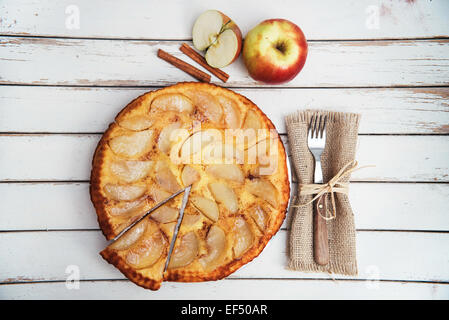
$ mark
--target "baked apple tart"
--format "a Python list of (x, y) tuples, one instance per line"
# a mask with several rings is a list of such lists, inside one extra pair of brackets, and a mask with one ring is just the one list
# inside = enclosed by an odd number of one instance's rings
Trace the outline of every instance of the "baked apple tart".
[(157, 290), (163, 281), (195, 282), (222, 279), (259, 255), (270, 239), (279, 229), (284, 219), (290, 192), (285, 150), (273, 124), (257, 106), (245, 97), (228, 89), (205, 83), (182, 83), (147, 93), (130, 103), (120, 112), (99, 141), (93, 160), (90, 193), (102, 232), (109, 241), (157, 204), (183, 188), (192, 184), (191, 190), (168, 267), (164, 270), (170, 243), (178, 217), (182, 199), (182, 193), (147, 216), (101, 252), (102, 257), (115, 266), (130, 280), (145, 288)]

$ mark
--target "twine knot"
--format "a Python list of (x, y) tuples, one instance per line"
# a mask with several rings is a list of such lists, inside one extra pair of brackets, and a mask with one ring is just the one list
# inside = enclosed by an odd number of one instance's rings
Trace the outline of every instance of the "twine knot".
[(323, 195), (329, 193), (331, 200), (331, 208), (330, 215), (327, 214), (329, 210), (326, 205), (326, 216), (324, 216), (319, 212), (321, 217), (326, 220), (331, 220), (336, 218), (336, 210), (335, 193), (348, 194), (349, 186), (349, 182), (341, 182), (345, 177), (349, 175), (353, 172), (367, 167), (373, 167), (369, 166), (358, 167), (358, 162), (355, 160), (349, 162), (339, 170), (339, 172), (331, 179), (327, 183), (321, 184), (299, 184), (300, 195), (309, 195), (316, 194), (311, 200), (306, 203), (302, 204), (292, 205), (292, 207), (301, 207), (306, 206), (318, 199)]

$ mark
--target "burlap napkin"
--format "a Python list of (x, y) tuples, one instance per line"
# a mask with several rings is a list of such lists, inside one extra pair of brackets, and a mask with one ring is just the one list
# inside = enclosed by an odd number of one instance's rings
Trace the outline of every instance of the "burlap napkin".
[[(357, 275), (356, 246), (356, 238), (353, 214), (347, 194), (335, 193), (336, 215), (334, 219), (327, 221), (330, 260), (328, 265), (322, 266), (315, 264), (313, 250), (313, 215), (312, 204), (293, 208), (291, 220), (289, 242), (289, 268), (294, 270), (310, 272), (324, 272), (351, 275)], [(355, 155), (360, 114), (332, 112), (313, 110), (304, 110), (287, 116), (286, 121), (289, 141), (294, 167), (299, 185), (313, 183), (314, 171), (314, 159), (307, 146), (307, 137), (308, 125), (313, 114), (327, 114), (326, 132), (327, 136), (325, 148), (321, 158), (322, 162), (323, 180), (326, 183), (340, 171), (345, 165), (354, 160)], [(293, 198), (292, 203), (303, 204), (308, 202), (312, 199), (312, 195), (302, 196), (299, 187), (298, 196)], [(349, 182), (349, 174), (342, 181)]]

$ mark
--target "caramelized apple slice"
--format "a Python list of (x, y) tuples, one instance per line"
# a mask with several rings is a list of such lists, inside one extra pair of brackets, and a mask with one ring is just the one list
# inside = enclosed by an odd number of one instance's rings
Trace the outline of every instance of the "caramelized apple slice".
[(217, 205), (215, 201), (203, 197), (197, 196), (192, 196), (190, 199), (193, 205), (203, 214), (210, 219), (215, 222), (218, 220), (219, 216), (219, 210)]
[(110, 169), (113, 174), (122, 181), (128, 183), (137, 181), (147, 176), (152, 167), (153, 163), (152, 161), (137, 161), (115, 160), (110, 165)]
[(237, 258), (241, 257), (252, 245), (254, 240), (254, 236), (247, 222), (242, 217), (238, 217), (235, 221), (233, 230), (234, 240), (234, 247), (233, 245), (234, 256)]
[(185, 166), (184, 167), (181, 176), (182, 182), (184, 186), (192, 185), (194, 183), (200, 180), (200, 175), (198, 171), (191, 166), (187, 165)]
[(223, 109), (224, 113), (224, 121), (228, 128), (233, 129), (237, 129), (241, 127), (241, 116), (239, 110), (237, 106), (233, 100), (222, 95), (219, 95), (217, 98)]
[(167, 242), (164, 237), (162, 233), (158, 230), (151, 235), (147, 238), (141, 239), (140, 241), (130, 248), (125, 258), (127, 263), (131, 266), (137, 269), (140, 269), (149, 267), (156, 263), (162, 255), (165, 249)]
[(192, 214), (188, 214), (186, 213), (183, 218), (182, 223), (185, 226), (191, 226), (195, 224), (201, 219), (201, 215), (198, 213)]
[(207, 167), (206, 172), (207, 173), (215, 177), (230, 180), (239, 183), (243, 183), (244, 181), (244, 176), (242, 171), (238, 165), (234, 164), (214, 164)]
[(126, 129), (134, 131), (140, 131), (145, 130), (149, 128), (153, 125), (154, 121), (148, 117), (144, 115), (135, 115), (133, 116), (128, 116), (123, 118), (119, 118), (116, 120), (118, 125)]
[(250, 128), (253, 129), (257, 130), (263, 128), (261, 121), (256, 112), (250, 109), (251, 110), (248, 110), (246, 115), (245, 120), (243, 124), (243, 128), (248, 129)]
[(185, 112), (189, 113), (193, 111), (193, 105), (191, 100), (187, 97), (181, 94), (177, 93), (170, 93), (166, 94), (163, 94), (154, 99), (151, 105), (150, 113), (171, 111), (180, 112)]
[(267, 215), (263, 208), (262, 209), (259, 205), (255, 205), (249, 209), (249, 213), (251, 217), (254, 221), (260, 230), (263, 231), (265, 230), (267, 222)]
[(207, 119), (216, 124), (221, 124), (223, 115), (223, 110), (220, 104), (216, 98), (212, 95), (206, 92), (199, 90), (193, 90), (186, 93), (186, 94), (193, 102), (193, 103)]
[(124, 157), (135, 157), (143, 154), (148, 148), (152, 138), (153, 130), (146, 130), (144, 131), (134, 132), (130, 134), (119, 136), (113, 138), (109, 141), (109, 145), (111, 149), (116, 155)]
[(153, 200), (157, 203), (158, 203), (167, 198), (172, 194), (168, 192), (157, 187), (153, 186), (151, 190), (150, 189), (150, 194)]
[(239, 164), (244, 163), (244, 152), (240, 149), (236, 147), (232, 144), (217, 142), (208, 145), (203, 149), (202, 156), (202, 164)]
[(193, 231), (191, 231), (181, 237), (179, 245), (175, 246), (173, 253), (170, 258), (170, 261), (168, 267), (170, 269), (182, 267), (189, 265), (197, 256), (199, 247), (198, 243), (198, 239)]
[(146, 190), (146, 186), (134, 185), (124, 185), (110, 184), (106, 184), (103, 189), (107, 197), (113, 200), (122, 201), (129, 201), (134, 200), (138, 198), (144, 194)]
[(152, 213), (150, 214), (152, 219), (153, 219), (161, 223), (166, 223), (176, 221), (176, 220), (178, 216), (178, 210), (167, 205), (163, 205)]
[(156, 165), (156, 169), (155, 176), (156, 182), (164, 189), (169, 192), (173, 193), (179, 190), (180, 186), (176, 178), (172, 172), (168, 165), (165, 161), (158, 161)]
[(148, 203), (146, 198), (141, 198), (131, 202), (121, 202), (116, 206), (107, 209), (109, 214), (113, 216), (120, 216), (124, 217), (136, 215), (140, 213), (142, 213), (147, 210)]
[(208, 187), (216, 201), (220, 203), (227, 209), (232, 213), (236, 213), (238, 210), (238, 201), (236, 196), (233, 190), (227, 185), (221, 182), (213, 182), (208, 185)]
[(110, 248), (116, 250), (124, 250), (129, 248), (135, 243), (139, 240), (144, 233), (147, 227), (147, 219), (144, 219), (132, 228), (124, 233), (120, 238), (110, 245)]
[(171, 140), (171, 136), (173, 132), (181, 127), (181, 123), (179, 122), (175, 122), (168, 125), (161, 130), (158, 140), (158, 146), (161, 151), (167, 154), (170, 152), (171, 147), (173, 140)]
[(206, 240), (208, 251), (207, 255), (206, 255), (199, 260), (204, 269), (210, 270), (216, 267), (219, 263), (225, 252), (226, 246), (226, 236), (224, 231), (220, 227), (213, 225), (210, 229), (207, 235)]
[(261, 179), (257, 178), (259, 179), (254, 179), (248, 182), (247, 186), (246, 186), (248, 191), (252, 194), (266, 201), (274, 207), (276, 208), (278, 203), (277, 199), (278, 193), (278, 192), (274, 185), (270, 182), (266, 180)]

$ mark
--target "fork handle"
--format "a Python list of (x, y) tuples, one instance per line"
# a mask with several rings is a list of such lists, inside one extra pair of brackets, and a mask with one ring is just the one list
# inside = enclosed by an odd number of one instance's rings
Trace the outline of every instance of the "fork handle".
[(321, 217), (326, 215), (326, 209), (327, 205), (326, 200), (326, 195), (324, 194), (315, 201), (314, 210), (314, 220), (313, 224), (314, 238), (314, 259), (317, 264), (322, 265), (327, 265), (329, 262), (329, 253), (328, 236), (326, 220)]

